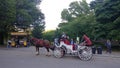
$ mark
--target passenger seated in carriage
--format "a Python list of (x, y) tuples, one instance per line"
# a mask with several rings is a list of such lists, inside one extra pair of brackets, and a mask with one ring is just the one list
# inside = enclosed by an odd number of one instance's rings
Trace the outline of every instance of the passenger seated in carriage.
[(73, 39), (69, 40), (69, 36), (67, 36), (63, 31), (62, 37), (61, 35), (60, 43), (62, 41), (69, 46), (72, 46), (72, 49), (75, 50), (77, 49), (77, 45), (75, 44), (74, 43)]
[(61, 42), (62, 40), (65, 44), (70, 45), (70, 42), (68, 38), (63, 38), (59, 41)]
[(73, 50), (75, 50), (77, 49), (77, 44), (75, 44), (73, 39), (71, 39), (70, 43), (73, 47), (72, 46)]
[(54, 44), (59, 45), (59, 38), (55, 38), (54, 40)]
[(61, 40), (59, 41), (63, 41), (65, 44), (70, 45), (69, 36), (66, 35), (64, 31), (61, 37)]

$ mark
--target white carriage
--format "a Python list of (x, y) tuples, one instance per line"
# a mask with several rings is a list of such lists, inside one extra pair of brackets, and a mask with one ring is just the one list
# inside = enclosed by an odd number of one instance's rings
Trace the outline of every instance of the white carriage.
[(63, 42), (65, 41), (61, 41), (60, 44), (54, 44), (55, 46), (54, 53), (53, 53), (55, 57), (60, 58), (61, 58), (65, 55), (68, 54), (77, 56), (82, 60), (87, 61), (85, 60), (90, 60), (92, 57), (92, 51), (91, 47), (85, 46), (83, 46), (83, 43), (76, 45), (77, 47), (74, 51), (73, 49), (73, 45), (68, 45)]

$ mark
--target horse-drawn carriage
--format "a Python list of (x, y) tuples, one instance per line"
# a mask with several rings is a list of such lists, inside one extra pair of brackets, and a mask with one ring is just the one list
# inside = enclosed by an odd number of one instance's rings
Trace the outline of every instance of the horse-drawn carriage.
[(45, 47), (47, 51), (47, 54), (45, 55), (49, 55), (49, 51), (50, 53), (49, 49), (51, 49), (53, 51), (53, 55), (58, 58), (60, 58), (67, 54), (70, 54), (78, 56), (81, 60), (90, 60), (92, 57), (92, 51), (91, 47), (82, 45), (84, 44), (84, 42), (80, 44), (75, 45), (78, 47), (74, 50), (73, 47), (73, 45), (69, 45), (64, 42), (65, 41), (60, 41), (60, 45), (59, 43), (56, 43), (52, 46), (51, 46), (49, 41), (48, 40), (44, 40), (35, 38), (32, 38), (31, 41), (36, 47), (36, 55), (39, 55), (39, 47)]
[(55, 45), (54, 53), (53, 51), (54, 56), (58, 58), (62, 58), (64, 55), (68, 54), (77, 56), (82, 60), (90, 60), (92, 57), (92, 50), (90, 46), (86, 46), (85, 47), (84, 42), (80, 44), (76, 44), (77, 47), (74, 51), (73, 46), (74, 45), (69, 45), (64, 43), (64, 41), (60, 41), (60, 44), (56, 44), (55, 42), (54, 46)]

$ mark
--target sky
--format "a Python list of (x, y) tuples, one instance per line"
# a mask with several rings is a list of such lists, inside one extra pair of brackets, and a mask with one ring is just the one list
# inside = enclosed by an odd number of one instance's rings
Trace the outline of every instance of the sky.
[[(40, 8), (42, 12), (43, 13), (44, 13), (45, 17), (45, 21), (46, 23), (45, 28), (46, 32), (48, 30), (55, 30), (58, 26), (59, 23), (61, 23), (61, 13), (63, 9), (68, 8), (70, 3), (74, 1), (82, 1), (80, 0), (42, 0), (41, 5), (40, 3)], [(89, 3), (91, 0), (85, 0)]]

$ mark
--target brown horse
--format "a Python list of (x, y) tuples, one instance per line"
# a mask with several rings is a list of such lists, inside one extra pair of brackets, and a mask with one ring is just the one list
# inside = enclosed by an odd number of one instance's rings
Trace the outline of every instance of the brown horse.
[(49, 56), (50, 54), (50, 49), (53, 50), (54, 50), (54, 46), (52, 46), (48, 40), (44, 40), (35, 38), (31, 38), (31, 40), (30, 40), (32, 44), (36, 47), (36, 55), (39, 55), (39, 47), (45, 47), (47, 51), (47, 54), (45, 55)]

